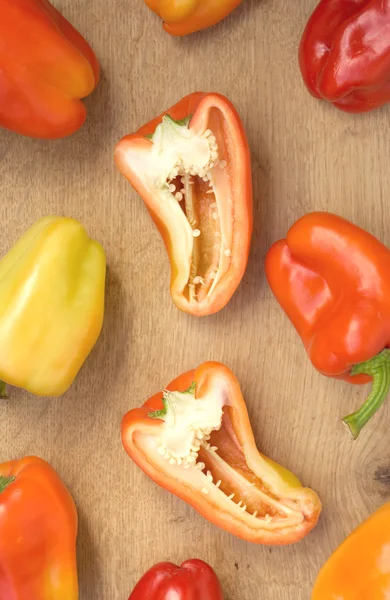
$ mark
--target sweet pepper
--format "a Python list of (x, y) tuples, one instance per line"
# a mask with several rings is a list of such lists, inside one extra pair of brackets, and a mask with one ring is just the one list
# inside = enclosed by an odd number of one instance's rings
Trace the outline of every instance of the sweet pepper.
[(313, 589), (311, 600), (387, 600), (390, 596), (390, 503), (387, 503), (374, 513), (353, 532), (340, 546), (324, 566), (320, 572)]
[(26, 457), (22, 459), (0, 464), (0, 600), (78, 600), (78, 584), (76, 560), (77, 512), (72, 497), (55, 471), (48, 463), (38, 457)]
[(273, 245), (266, 258), (266, 273), (270, 287), (300, 335), (314, 366), (325, 375), (360, 384), (373, 380), (372, 392), (360, 410), (344, 419), (355, 438), (384, 401), (390, 388), (390, 287), (389, 273), (390, 267), (390, 250), (369, 233), (340, 217), (329, 213), (318, 212), (305, 215), (291, 227), (286, 238)]
[(147, 571), (137, 584), (130, 596), (128, 600), (223, 600), (222, 590), (218, 579), (215, 573), (211, 567), (203, 561), (196, 559), (192, 559), (184, 562), (180, 567), (169, 562), (159, 563)]
[(358, 113), (375, 109), (390, 101), (390, 0), (321, 0), (308, 22), (301, 41), (299, 55), (302, 76), (309, 91), (313, 96), (327, 100), (341, 110)]
[(98, 243), (90, 239), (82, 225), (73, 219), (60, 217), (45, 217), (34, 224), (0, 262), (0, 379), (10, 385), (21, 387), (37, 395), (60, 395), (68, 389), (96, 341), (101, 331), (104, 309), (105, 265), (104, 251)]
[(163, 19), (165, 31), (174, 36), (183, 36), (207, 28), (216, 24), (230, 14), (243, 0), (146, 0), (146, 4), (159, 16)]
[(177, 308), (196, 316), (202, 316), (215, 313), (225, 306), (239, 285), (247, 265), (252, 229), (252, 187), (249, 149), (242, 123), (232, 104), (224, 97), (218, 94), (195, 93), (186, 97), (167, 112), (143, 127), (136, 133), (123, 138), (116, 147), (115, 158), (118, 168), (142, 197), (164, 241), (171, 265), (171, 296)]
[(261, 454), (257, 450), (245, 403), (237, 379), (226, 366), (213, 362), (207, 362), (175, 379), (164, 392), (154, 395), (141, 408), (130, 410), (122, 421), (122, 438), (125, 449), (136, 464), (158, 484), (186, 501), (208, 520), (236, 536), (255, 543), (280, 545), (293, 543), (303, 538), (317, 523), (322, 506), (315, 492), (302, 486), (294, 475)]
[(0, 126), (27, 136), (42, 138), (59, 138), (72, 134), (82, 126), (86, 117), (86, 109), (80, 99), (86, 97), (93, 91), (99, 80), (99, 64), (91, 48), (77, 30), (46, 0), (0, 0)]

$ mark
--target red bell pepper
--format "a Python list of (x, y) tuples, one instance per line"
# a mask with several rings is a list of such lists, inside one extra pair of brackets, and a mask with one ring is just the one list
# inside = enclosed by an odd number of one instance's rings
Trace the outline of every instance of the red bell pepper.
[(270, 287), (300, 335), (314, 366), (325, 375), (360, 384), (373, 380), (373, 389), (368, 399), (360, 410), (344, 419), (355, 438), (384, 401), (390, 388), (390, 326), (390, 250), (367, 232), (338, 216), (327, 213), (312, 213), (303, 217), (292, 226), (286, 238), (273, 245), (266, 258), (266, 273)]
[(137, 133), (124, 137), (116, 147), (115, 158), (118, 168), (142, 197), (164, 241), (171, 264), (171, 294), (174, 302), (179, 309), (197, 316), (215, 313), (225, 306), (239, 285), (247, 264), (252, 230), (252, 193), (249, 149), (242, 124), (232, 104), (221, 95), (196, 93), (188, 96), (167, 112), (140, 129)]
[(86, 117), (86, 109), (80, 99), (89, 95), (99, 82), (99, 64), (90, 46), (69, 22), (46, 0), (0, 0), (0, 126), (27, 136), (42, 138), (59, 138), (72, 134), (82, 126)]
[(258, 452), (246, 408), (237, 379), (227, 367), (215, 362), (207, 362), (196, 369), (188, 372), (174, 380), (163, 393), (158, 393), (147, 401), (142, 408), (130, 410), (122, 421), (122, 438), (125, 449), (136, 464), (158, 484), (186, 501), (208, 520), (237, 536), (254, 543), (279, 545), (293, 543), (303, 538), (317, 523), (322, 506), (315, 492), (302, 486), (295, 476)]
[(186, 560), (180, 567), (168, 562), (160, 563), (151, 568), (139, 581), (130, 596), (128, 600), (223, 600), (222, 590), (218, 579), (215, 573), (209, 565), (198, 559)]
[(306, 86), (313, 96), (328, 100), (341, 110), (358, 113), (374, 109), (390, 102), (390, 0), (321, 0), (306, 26), (302, 39), (299, 53), (301, 70)]

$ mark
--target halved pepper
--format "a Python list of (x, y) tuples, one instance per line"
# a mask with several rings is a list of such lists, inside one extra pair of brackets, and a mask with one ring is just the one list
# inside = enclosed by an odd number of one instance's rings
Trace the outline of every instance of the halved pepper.
[(94, 53), (89, 45), (81, 35), (47, 0), (0, 0), (0, 126), (24, 135), (40, 138), (60, 138), (72, 134), (82, 126), (86, 118), (86, 109), (80, 99), (89, 95), (97, 85), (100, 75), (99, 64)]
[(142, 197), (165, 243), (171, 266), (171, 294), (176, 307), (197, 317), (214, 313), (225, 306), (239, 285), (247, 265), (252, 229), (252, 192), (249, 150), (243, 126), (232, 104), (220, 94), (195, 93), (188, 96), (168, 111), (142, 128), (135, 134), (124, 137), (116, 147), (115, 158), (118, 168)]
[(322, 374), (359, 384), (373, 380), (372, 392), (360, 410), (344, 419), (355, 438), (384, 401), (390, 389), (390, 286), (390, 250), (369, 233), (340, 217), (329, 213), (316, 212), (305, 215), (290, 228), (286, 238), (275, 243), (270, 249), (266, 258), (266, 273), (269, 284), (278, 301), (299, 333), (313, 364)]
[(164, 392), (156, 394), (140, 408), (129, 411), (122, 421), (122, 438), (125, 449), (136, 464), (158, 484), (187, 502), (208, 520), (236, 536), (255, 543), (280, 545), (293, 543), (304, 537), (317, 523), (322, 506), (315, 492), (302, 486), (294, 475), (261, 454), (257, 450), (246, 407), (237, 379), (227, 367), (215, 362), (207, 362), (175, 379)]
[[(47, 217), (38, 221), (20, 238), (16, 244), (0, 262), (0, 380), (42, 396), (61, 395), (69, 388), (100, 334), (104, 312), (105, 270), (105, 256), (101, 245), (89, 238), (83, 226), (75, 220), (62, 217)], [(1, 390), (4, 395), (4, 382)]]
[(163, 19), (165, 31), (174, 36), (183, 36), (207, 28), (216, 24), (230, 14), (243, 0), (146, 0), (146, 4), (159, 16)]
[(53, 468), (45, 461), (36, 457), (26, 457), (22, 459), (0, 464), (0, 600), (78, 600), (78, 583), (76, 559), (76, 541), (78, 524), (77, 511), (71, 495)]
[(390, 503), (387, 503), (365, 520), (338, 548), (321, 570), (315, 583), (311, 600), (387, 600), (390, 596), (390, 527)]

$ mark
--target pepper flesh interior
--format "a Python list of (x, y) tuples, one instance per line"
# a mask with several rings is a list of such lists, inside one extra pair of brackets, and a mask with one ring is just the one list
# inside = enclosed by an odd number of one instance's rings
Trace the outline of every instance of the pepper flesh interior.
[(269, 489), (265, 482), (248, 466), (243, 450), (233, 428), (231, 416), (234, 409), (223, 396), (214, 394), (204, 399), (195, 399), (195, 383), (185, 392), (165, 391), (163, 395), (164, 408), (148, 416), (164, 420), (159, 440), (147, 435), (146, 446), (154, 445), (153, 450), (167, 461), (166, 469), (173, 477), (197, 487), (205, 497), (209, 496), (210, 501), (215, 500), (218, 494), (218, 503), (226, 501), (226, 512), (237, 513), (250, 525), (274, 529), (295, 525), (303, 522), (306, 518), (294, 500), (279, 497)]
[[(207, 129), (201, 133), (194, 132), (189, 126), (189, 118), (176, 122), (166, 114), (150, 139), (153, 143), (152, 153), (154, 165), (159, 165), (158, 174), (154, 181), (155, 187), (160, 188), (178, 202), (190, 226), (192, 236), (189, 275), (186, 288), (183, 293), (190, 302), (201, 302), (211, 292), (230, 264), (231, 251), (229, 237), (229, 232), (225, 231), (220, 216), (221, 202), (225, 201), (228, 194), (228, 185), (222, 173), (227, 166), (227, 152), (222, 135)], [(217, 114), (210, 116), (210, 122), (215, 124), (218, 133)]]

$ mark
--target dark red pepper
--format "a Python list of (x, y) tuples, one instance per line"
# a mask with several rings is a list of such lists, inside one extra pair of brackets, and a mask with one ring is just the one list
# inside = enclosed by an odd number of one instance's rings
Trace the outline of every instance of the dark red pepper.
[(301, 41), (299, 54), (300, 66), (303, 78), (308, 89), (313, 96), (327, 100), (341, 110), (358, 113), (371, 110), (390, 102), (390, 0), (321, 0), (308, 22)]

